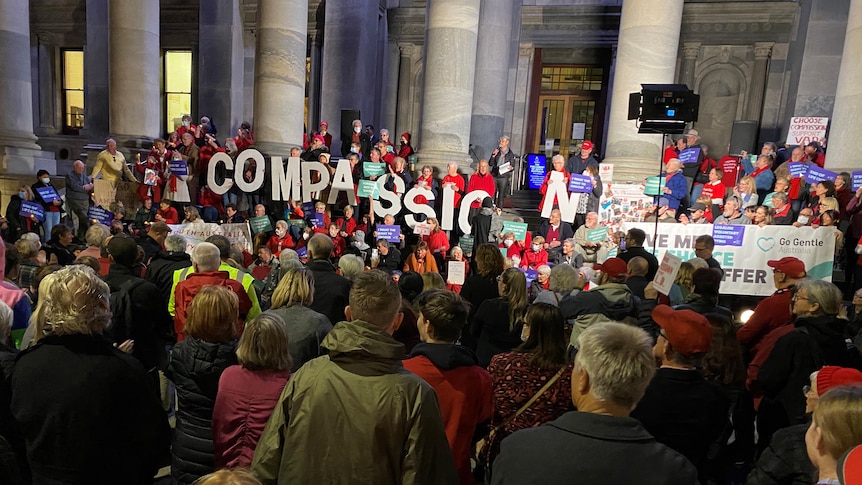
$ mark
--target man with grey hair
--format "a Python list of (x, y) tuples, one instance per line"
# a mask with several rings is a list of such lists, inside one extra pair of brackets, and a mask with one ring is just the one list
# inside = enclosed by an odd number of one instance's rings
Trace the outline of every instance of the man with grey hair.
[[(491, 484), (496, 485), (538, 483), (545, 485), (568, 484), (576, 476), (581, 484), (629, 483), (644, 483), (674, 485), (690, 485), (697, 482), (697, 471), (684, 456), (657, 441), (630, 414), (642, 397), (655, 372), (655, 363), (652, 350), (652, 339), (641, 329), (615, 322), (604, 322), (587, 329), (579, 336), (580, 350), (576, 356), (572, 376), (572, 400), (577, 409), (539, 427), (517, 431), (502, 441), (500, 453), (494, 464)], [(572, 459), (586, 456), (590, 459)]]
[(494, 150), (488, 160), (489, 166), (494, 179), (495, 189), (494, 199), (496, 207), (502, 208), (504, 200), (510, 191), (512, 174), (514, 173), (516, 158), (518, 157), (509, 149), (510, 139), (507, 135), (502, 135), (499, 139), (498, 147)]
[(173, 309), (174, 327), (178, 342), (185, 339), (184, 329), (188, 307), (194, 297), (205, 285), (224, 286), (239, 297), (239, 311), (241, 319), (246, 320), (252, 307), (252, 303), (242, 284), (231, 277), (227, 271), (220, 271), (221, 260), (219, 248), (214, 244), (207, 242), (201, 242), (193, 248), (191, 257), (194, 271), (176, 285), (174, 295), (175, 304)]
[(341, 132), (341, 152), (342, 156), (347, 156), (350, 152), (351, 143), (356, 142), (360, 144), (360, 152), (363, 157), (367, 157), (371, 148), (371, 139), (368, 134), (364, 133), (361, 119), (356, 119), (351, 122), (352, 130), (351, 132)]
[(137, 180), (127, 165), (123, 153), (117, 150), (117, 143), (114, 139), (110, 138), (106, 140), (106, 149), (99, 153), (98, 157), (91, 176), (93, 179), (100, 178), (103, 180), (114, 182), (122, 181), (124, 176), (129, 181), (135, 181)]
[(66, 201), (70, 210), (77, 218), (77, 225), (76, 236), (79, 241), (84, 241), (87, 230), (89, 226), (89, 219), (87, 214), (90, 203), (90, 194), (94, 190), (94, 185), (91, 178), (85, 172), (85, 164), (80, 160), (76, 160), (73, 164), (73, 170), (65, 176), (66, 188)]
[(751, 220), (743, 214), (741, 212), (739, 199), (735, 196), (729, 196), (725, 202), (723, 213), (715, 219), (714, 224), (744, 225), (751, 224)]
[(792, 209), (791, 204), (788, 200), (788, 195), (784, 192), (774, 192), (772, 198), (772, 203), (774, 211), (773, 216), (773, 225), (791, 225), (795, 220), (795, 214)]
[(175, 234), (169, 234), (165, 239), (164, 246), (164, 250), (155, 254), (150, 262), (145, 273), (144, 278), (156, 285), (165, 302), (170, 300), (174, 272), (192, 266), (190, 255), (186, 251), (186, 241), (183, 236)]

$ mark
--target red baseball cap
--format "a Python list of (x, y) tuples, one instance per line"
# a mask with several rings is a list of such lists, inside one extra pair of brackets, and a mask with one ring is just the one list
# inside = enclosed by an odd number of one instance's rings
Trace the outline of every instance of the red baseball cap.
[(711, 346), (713, 338), (713, 331), (706, 317), (692, 310), (675, 310), (670, 306), (661, 304), (655, 307), (652, 313), (653, 320), (665, 330), (666, 338), (675, 351), (687, 357), (708, 352)]
[(824, 366), (818, 371), (816, 379), (816, 387), (817, 395), (821, 396), (830, 389), (835, 387), (852, 384), (862, 384), (862, 372), (852, 368), (847, 368), (836, 366)]
[(593, 267), (594, 270), (598, 270), (612, 277), (617, 278), (627, 275), (627, 263), (622, 259), (614, 257), (615, 258), (609, 258), (603, 263)]
[(588, 140), (586, 140), (582, 142), (581, 147), (582, 149), (589, 150), (594, 148), (594, 146), (592, 142)]
[(313, 140), (321, 141), (320, 142), (325, 144), (325, 140), (323, 136), (319, 135), (316, 135), (313, 138)]
[(767, 262), (768, 266), (783, 273), (792, 278), (802, 278), (806, 276), (806, 271), (804, 263), (797, 258), (788, 256), (778, 260), (770, 260)]
[(328, 123), (325, 121), (321, 121), (319, 125), (320, 126), (324, 126), (328, 127)]

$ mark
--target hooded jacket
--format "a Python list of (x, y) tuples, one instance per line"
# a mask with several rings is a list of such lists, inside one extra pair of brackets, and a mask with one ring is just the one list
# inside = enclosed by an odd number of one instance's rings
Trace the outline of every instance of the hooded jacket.
[(235, 341), (226, 344), (212, 343), (193, 338), (187, 338), (172, 349), (170, 362), (166, 375), (176, 385), (178, 401), (175, 432), (173, 442), (171, 471), (173, 479), (180, 485), (192, 483), (200, 477), (215, 471), (212, 431), (212, 417), (220, 378), (225, 369), (237, 363)]
[(573, 326), (570, 342), (571, 346), (578, 348), (578, 338), (581, 332), (595, 323), (610, 320), (634, 325), (638, 323), (638, 309), (639, 299), (632, 294), (630, 289), (624, 284), (618, 283), (606, 283), (588, 291), (581, 292), (570, 300), (561, 300), (560, 308), (566, 321)]
[(458, 483), (454, 463), (447, 442), (437, 398), (431, 386), (402, 366), (404, 346), (371, 324), (359, 320), (339, 322), (322, 342), (330, 354), (308, 361), (288, 382), (258, 443), (251, 470), (265, 485), (303, 483), (349, 484), (418, 483), (451, 484)]
[(462, 485), (475, 483), (470, 468), (471, 444), (477, 425), (490, 420), (493, 412), (492, 378), (486, 370), (478, 366), (478, 359), (472, 351), (461, 345), (421, 343), (414, 347), (410, 358), (403, 362), (405, 368), (422, 378), (435, 389), (443, 418), (446, 434), (457, 468), (459, 480)]

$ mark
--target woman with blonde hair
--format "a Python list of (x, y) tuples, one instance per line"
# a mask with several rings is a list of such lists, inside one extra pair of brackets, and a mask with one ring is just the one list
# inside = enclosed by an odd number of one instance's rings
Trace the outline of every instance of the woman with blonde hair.
[(808, 455), (818, 472), (818, 484), (838, 483), (837, 461), (845, 452), (862, 443), (862, 386), (851, 385), (831, 389), (821, 396), (814, 412), (812, 421), (804, 439)]
[(480, 366), (487, 367), (494, 355), (512, 350), (521, 343), (521, 328), (525, 311), (528, 307), (526, 278), (524, 272), (515, 268), (511, 268), (504, 271), (497, 279), (498, 289), (500, 297), (484, 301), (480, 305), (470, 329), (473, 337), (477, 339), (477, 354)]
[(224, 287), (207, 284), (196, 294), (188, 308), (185, 328), (186, 338), (172, 349), (166, 376), (175, 384), (177, 391), (177, 403), (176, 426), (172, 449), (171, 475), (175, 483), (189, 485), (199, 477), (215, 470), (212, 419), (219, 380), (225, 369), (237, 364), (236, 347), (236, 323), (239, 318), (239, 300), (236, 294)]
[(427, 224), (431, 226), (429, 235), (422, 236), (422, 241), (426, 242), (431, 253), (434, 258), (438, 268), (442, 268), (446, 254), (450, 248), (450, 244), (448, 236), (440, 227), (438, 219), (433, 217), (426, 220)]
[(72, 264), (44, 277), (39, 287), (41, 297), (31, 320), (39, 345), (19, 355), (11, 385), (11, 414), (22, 434), (34, 483), (122, 483), (135, 485), (152, 484), (156, 472), (169, 461), (170, 429), (153, 383), (136, 359), (114, 347), (104, 334), (111, 321), (108, 285), (88, 267)]
[(290, 369), (292, 363), (288, 348), (289, 340), (284, 321), (275, 313), (268, 312), (259, 315), (247, 324), (239, 341), (236, 353), (239, 364), (229, 367), (223, 372), (219, 381), (212, 421), (215, 466), (231, 468), (251, 466), (255, 448), (283, 389), (291, 375)]
[(739, 210), (743, 212), (746, 207), (754, 207), (758, 205), (758, 196), (754, 179), (749, 175), (742, 177), (737, 186), (733, 192), (740, 202)]
[(422, 274), (423, 286), (423, 291), (426, 291), (434, 289), (446, 289), (446, 283), (442, 277), (439, 273), (431, 272), (427, 272)]
[(243, 469), (239, 469), (231, 470), (223, 469), (202, 477), (193, 483), (196, 485), (263, 485), (250, 471)]
[(282, 277), (272, 297), (272, 307), (265, 314), (274, 314), (281, 318), (284, 323), (289, 339), (289, 352), (293, 359), (292, 372), (296, 372), (305, 362), (322, 355), (321, 346), (322, 341), (332, 328), (332, 324), (326, 316), (311, 309), (310, 306), (314, 299), (314, 278), (312, 272), (306, 268), (288, 270)]

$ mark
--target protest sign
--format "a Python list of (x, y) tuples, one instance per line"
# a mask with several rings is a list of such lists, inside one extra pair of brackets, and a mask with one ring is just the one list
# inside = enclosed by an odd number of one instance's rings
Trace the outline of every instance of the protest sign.
[(113, 213), (106, 209), (102, 207), (98, 206), (91, 206), (88, 210), (88, 214), (87, 216), (89, 220), (97, 223), (105, 225), (110, 226), (113, 220)]
[(678, 272), (682, 263), (682, 259), (670, 253), (665, 253), (659, 266), (659, 268), (653, 280), (654, 287), (659, 292), (665, 295), (669, 294)]
[(366, 177), (383, 175), (386, 171), (386, 163), (363, 162), (363, 175)]
[(837, 177), (837, 173), (822, 168), (816, 165), (810, 165), (805, 176), (806, 183), (813, 184), (823, 181), (834, 181)]
[(712, 235), (716, 246), (741, 246), (744, 238), (745, 226), (743, 225), (731, 225), (717, 224), (713, 226), (713, 231)]
[(370, 197), (375, 200), (379, 200), (379, 189), (378, 185), (376, 181), (364, 180), (359, 180), (357, 196), (362, 198), (366, 197)]
[(805, 177), (808, 172), (808, 164), (803, 162), (789, 162), (788, 165), (790, 175), (792, 178), (796, 178)]
[(466, 263), (463, 261), (449, 261), (447, 270), (447, 283), (457, 285), (463, 285), (465, 280), (466, 274)]
[(606, 184), (607, 183), (611, 183), (613, 180), (614, 164), (606, 163), (600, 163), (598, 169), (599, 167), (599, 176), (602, 182)]
[(232, 245), (238, 245), (247, 250), (251, 250), (251, 244), (252, 240), (249, 230), (249, 225), (244, 223), (236, 224), (223, 224), (196, 222), (188, 224), (168, 225), (172, 230), (172, 234), (181, 236), (187, 241), (186, 252), (191, 253), (195, 246), (214, 235), (221, 235), (226, 237)]
[(516, 241), (523, 241), (526, 239), (526, 235), (528, 228), (527, 223), (521, 223), (510, 221), (504, 221), (503, 226), (502, 233), (512, 232)]
[(250, 218), (248, 222), (251, 228), (252, 233), (257, 234), (263, 232), (271, 232), (273, 229), (271, 220), (268, 215), (259, 216)]
[(180, 176), (184, 176), (188, 175), (188, 165), (186, 161), (182, 160), (174, 160), (169, 162), (169, 169), (172, 175)]
[(413, 233), (416, 235), (425, 236), (430, 235), (431, 229), (430, 224), (424, 223), (419, 223), (413, 226)]
[(601, 242), (607, 239), (608, 235), (608, 229), (605, 227), (599, 227), (587, 231), (587, 241), (596, 243)]
[(788, 134), (786, 138), (788, 144), (804, 146), (813, 141), (820, 142), (824, 137), (825, 139), (829, 117), (792, 117), (790, 123)]
[(141, 204), (140, 199), (137, 194), (138, 182), (114, 181), (107, 181), (97, 178), (94, 182), (94, 199), (95, 204), (105, 208), (110, 208), (112, 203), (119, 202), (123, 203), (127, 213), (133, 213)]
[(859, 189), (862, 185), (862, 171), (855, 171), (851, 173), (852, 178), (851, 187), (854, 192)]
[(699, 147), (693, 147), (684, 149), (680, 152), (677, 158), (685, 165), (695, 164), (699, 161), (701, 150)]
[(472, 236), (465, 235), (459, 238), (459, 247), (461, 247), (462, 251), (465, 255), (469, 255), (473, 252), (474, 244), (474, 240)]
[(307, 253), (307, 246), (303, 247), (296, 250), (297, 254), (300, 259), (307, 259), (308, 254)]
[(311, 218), (310, 217), (310, 221), (314, 226), (316, 228), (324, 228), (325, 221), (324, 220), (324, 213), (314, 212)]
[(592, 177), (585, 175), (575, 174), (571, 174), (569, 180), (569, 185), (568, 187), (569, 191), (579, 193), (588, 193), (593, 190)]
[(656, 196), (662, 194), (665, 187), (666, 177), (651, 176), (653, 177), (647, 177), (643, 192), (646, 195)]
[(44, 210), (41, 204), (36, 202), (23, 200), (22, 199), (18, 215), (22, 217), (29, 217), (33, 216), (37, 221), (42, 222), (45, 220)]
[(378, 232), (377, 239), (384, 239), (392, 243), (400, 243), (401, 227), (398, 225), (385, 225), (381, 224), (376, 226), (377, 234)]
[(636, 222), (643, 220), (645, 211), (653, 206), (653, 198), (644, 194), (644, 186), (637, 184), (606, 184), (600, 200), (599, 211), (599, 221), (606, 225), (617, 225), (623, 221)]
[(39, 186), (41, 187), (36, 187), (36, 191), (44, 202), (48, 203), (52, 202), (56, 200), (61, 200), (61, 199), (55, 188), (52, 186)]

